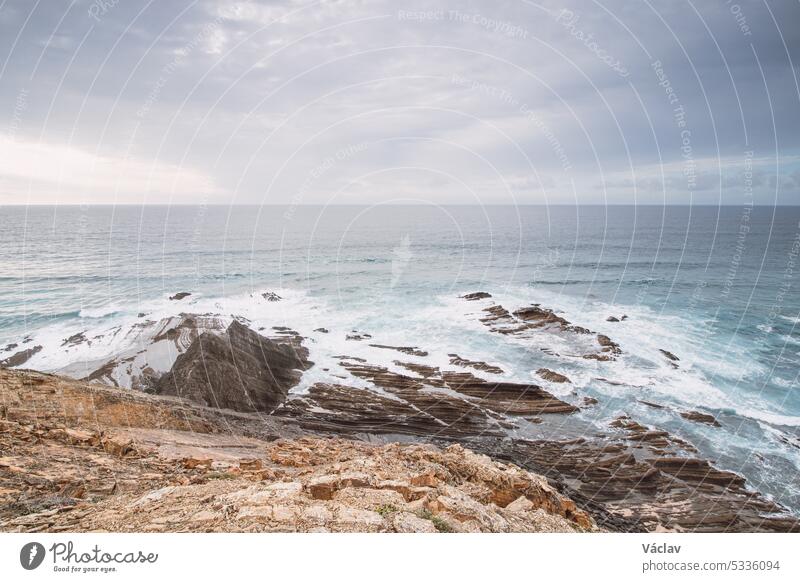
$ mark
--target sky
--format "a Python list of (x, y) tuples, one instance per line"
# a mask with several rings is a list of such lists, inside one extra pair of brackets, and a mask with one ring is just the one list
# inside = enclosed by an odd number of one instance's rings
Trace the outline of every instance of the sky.
[(269, 1), (0, 0), (0, 204), (800, 204), (800, 5), (798, 1), (669, 0), (538, 2), (524, 0), (444, 1), (275, 0)]

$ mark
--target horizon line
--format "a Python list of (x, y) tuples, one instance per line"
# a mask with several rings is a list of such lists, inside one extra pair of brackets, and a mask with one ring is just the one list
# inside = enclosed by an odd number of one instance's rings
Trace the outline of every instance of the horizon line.
[(800, 208), (800, 204), (783, 203), (767, 204), (738, 204), (732, 203), (710, 204), (706, 203), (700, 204), (685, 203), (679, 204), (635, 203), (523, 203), (515, 204), (505, 203), (483, 204), (470, 204), (448, 203), (442, 204), (408, 203), (374, 204), (364, 203), (342, 204), (302, 204), (280, 203), (237, 203), (233, 204), (219, 203), (176, 203), (172, 204), (156, 203), (92, 203), (88, 204), (74, 203), (0, 203), (0, 207), (163, 207), (285, 207), (304, 208), (337, 207), (429, 207), (472, 207), (476, 208), (495, 207), (647, 207), (708, 207), (712, 208), (731, 207), (773, 208), (777, 207), (790, 208)]

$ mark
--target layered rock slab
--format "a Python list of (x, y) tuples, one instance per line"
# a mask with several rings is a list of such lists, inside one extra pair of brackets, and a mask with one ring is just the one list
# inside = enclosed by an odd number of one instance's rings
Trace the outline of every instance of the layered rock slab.
[(155, 391), (160, 394), (180, 396), (204, 405), (241, 411), (271, 412), (284, 401), (289, 390), (299, 382), (303, 371), (312, 365), (308, 360), (308, 351), (297, 343), (280, 343), (260, 335), (239, 322), (234, 320), (223, 335), (204, 333), (199, 335), (185, 352), (178, 356), (170, 371), (157, 382)]
[[(543, 478), (507, 463), (497, 462), (455, 444), (446, 448), (416, 444), (375, 445), (349, 440), (312, 437), (266, 438), (257, 434), (267, 419), (204, 408), (184, 401), (80, 383), (44, 375), (0, 370), (0, 401), (7, 402), (0, 425), (0, 531), (19, 532), (109, 531), (164, 532), (199, 531), (302, 532), (480, 532), (597, 531), (593, 519)], [(84, 411), (83, 402), (99, 400), (98, 407)], [(281, 421), (271, 421), (270, 430), (281, 430)]]

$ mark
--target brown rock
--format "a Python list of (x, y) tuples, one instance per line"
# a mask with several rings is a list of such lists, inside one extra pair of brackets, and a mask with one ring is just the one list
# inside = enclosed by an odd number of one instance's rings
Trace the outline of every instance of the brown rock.
[(460, 297), (468, 301), (473, 301), (492, 297), (492, 295), (486, 292), (473, 292)]
[(415, 346), (393, 346), (378, 344), (369, 344), (370, 346), (381, 349), (386, 349), (395, 350), (406, 354), (420, 357), (424, 357), (428, 356), (428, 352), (420, 349)]
[(571, 383), (571, 380), (566, 376), (548, 369), (546, 368), (541, 368), (536, 371), (538, 375), (546, 380), (557, 383)]
[(713, 426), (720, 427), (721, 425), (716, 419), (713, 415), (696, 411), (683, 411), (685, 412), (680, 412), (680, 416), (688, 420)]
[(261, 459), (243, 459), (239, 461), (239, 468), (244, 471), (252, 471), (250, 472), (260, 471), (263, 469), (263, 465)]
[(450, 359), (449, 361), (451, 365), (456, 365), (464, 367), (470, 367), (477, 370), (495, 374), (503, 374), (504, 372), (500, 367), (481, 361), (474, 361), (462, 358), (457, 354), (448, 354)]
[(117, 457), (124, 457), (130, 455), (136, 451), (134, 446), (132, 440), (123, 436), (115, 435), (106, 435), (101, 438), (101, 447), (108, 453)]
[(328, 500), (332, 499), (335, 493), (342, 489), (350, 487), (369, 487), (372, 483), (372, 478), (364, 473), (348, 473), (344, 474), (337, 474), (316, 478), (306, 484), (306, 488), (310, 494), (314, 499)]
[(195, 469), (197, 468), (210, 469), (212, 465), (212, 459), (208, 458), (201, 459), (199, 458), (187, 458), (183, 460), (183, 466), (188, 469)]

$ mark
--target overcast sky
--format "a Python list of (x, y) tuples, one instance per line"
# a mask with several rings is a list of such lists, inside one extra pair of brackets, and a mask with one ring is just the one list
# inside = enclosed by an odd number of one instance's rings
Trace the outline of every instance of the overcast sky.
[(0, 203), (78, 203), (365, 204), (376, 203), (507, 204), (511, 203), (800, 204), (800, 3), (738, 0), (561, 2), (497, 1), (274, 1), (252, 2), (101, 0), (0, 0)]

